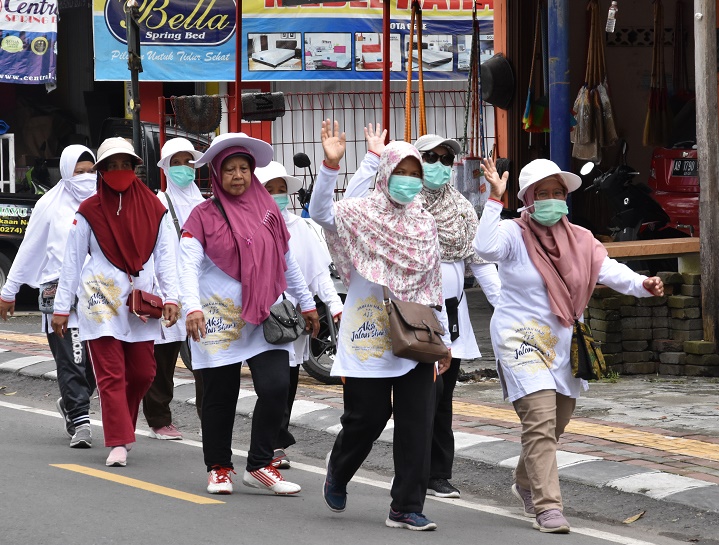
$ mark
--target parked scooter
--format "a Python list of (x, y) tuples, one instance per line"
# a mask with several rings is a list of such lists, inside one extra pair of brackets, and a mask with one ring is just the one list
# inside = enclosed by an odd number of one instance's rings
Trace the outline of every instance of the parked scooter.
[[(340, 323), (335, 324), (328, 306), (316, 296), (315, 298), (318, 313), (320, 318), (320, 330), (316, 338), (310, 339), (309, 359), (303, 363), (303, 367), (310, 376), (326, 384), (341, 384), (341, 378), (329, 375), (337, 352), (337, 342)], [(308, 209), (314, 183), (314, 178), (309, 157), (303, 153), (296, 153), (293, 158), (293, 162), (297, 168), (308, 168), (311, 183), (307, 190), (302, 189), (298, 192), (300, 204), (303, 212), (302, 216), (322, 243), (326, 246), (323, 230), (320, 226), (309, 218)], [(344, 303), (346, 296), (346, 289), (340, 278), (335, 265), (330, 263), (330, 274), (338, 294)]]

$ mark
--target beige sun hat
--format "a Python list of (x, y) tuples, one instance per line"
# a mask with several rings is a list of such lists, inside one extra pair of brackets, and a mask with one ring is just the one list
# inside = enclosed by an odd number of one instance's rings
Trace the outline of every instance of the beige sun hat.
[(284, 179), (287, 185), (287, 193), (291, 194), (295, 193), (301, 189), (303, 185), (301, 180), (293, 176), (287, 174), (286, 168), (280, 162), (272, 161), (265, 167), (256, 168), (254, 173), (262, 184), (264, 185), (271, 180), (276, 178), (280, 178)]
[(136, 154), (131, 142), (124, 138), (120, 137), (112, 137), (104, 140), (98, 149), (97, 154), (97, 160), (93, 168), (98, 169), (99, 165), (106, 159), (113, 155), (120, 154), (126, 154), (136, 158), (136, 164), (143, 164), (143, 160)]
[(583, 181), (578, 175), (561, 170), (557, 164), (552, 161), (545, 159), (535, 159), (529, 163), (520, 171), (519, 178), (519, 185), (518, 198), (524, 202), (524, 196), (528, 188), (532, 185), (548, 177), (555, 175), (559, 176), (570, 193), (580, 188)]
[(170, 162), (175, 153), (184, 152), (190, 153), (195, 161), (202, 156), (202, 152), (196, 150), (192, 144), (187, 138), (177, 137), (166, 141), (161, 150), (161, 158), (157, 165), (160, 168), (165, 169), (170, 167)]

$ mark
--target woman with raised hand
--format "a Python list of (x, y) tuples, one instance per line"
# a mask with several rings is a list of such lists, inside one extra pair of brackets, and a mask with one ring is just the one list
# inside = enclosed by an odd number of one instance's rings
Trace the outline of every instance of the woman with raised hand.
[[(435, 408), (435, 387), (436, 365), (420, 363), (393, 355), (389, 330), (389, 319), (383, 301), (383, 285), (400, 300), (441, 307), (443, 302), (440, 257), (435, 221), (415, 199), (422, 188), (423, 169), (419, 152), (408, 142), (391, 142), (380, 154), (375, 190), (365, 198), (347, 198), (334, 203), (334, 190), (340, 161), (344, 154), (347, 140), (337, 124), (327, 120), (322, 123), (322, 137), (325, 159), (318, 172), (309, 213), (325, 230), (331, 253), (348, 291), (332, 375), (343, 377), (344, 413), (341, 419), (342, 428), (327, 459), (327, 473), (323, 491), (324, 501), (333, 512), (345, 511), (347, 497), (347, 485), (368, 455), (390, 418), (394, 414), (394, 453), (395, 475), (391, 490), (392, 501), (385, 524), (390, 527), (432, 531), (438, 526), (423, 514), (429, 473), (432, 426)], [(450, 363), (449, 356), (439, 362), (439, 372), (443, 372)], [(442, 313), (440, 319), (446, 327), (446, 314)], [(451, 343), (447, 334), (444, 343)]]
[(277, 494), (297, 494), (301, 489), (300, 485), (286, 481), (273, 465), (275, 441), (281, 428), (287, 402), (290, 378), (288, 370), (291, 343), (273, 345), (266, 341), (262, 324), (269, 316), (271, 306), (281, 301), (285, 290), (299, 301), (308, 331), (317, 334), (320, 326), (315, 303), (289, 246), (289, 233), (276, 203), (262, 186), (254, 173), (256, 166), (266, 166), (272, 158), (273, 150), (269, 144), (241, 133), (228, 133), (215, 138), (209, 148), (196, 162), (196, 166), (209, 164), (214, 197), (195, 207), (184, 225), (180, 246), (180, 288), (183, 307), (186, 311), (186, 331), (192, 342), (193, 368), (202, 374), (204, 389), (202, 413), (203, 453), (208, 475), (207, 491), (212, 494), (232, 494), (232, 437), (243, 360), (248, 364), (257, 398), (253, 414), (250, 446), (242, 481), (246, 486), (269, 490)]
[(609, 258), (603, 245), (587, 230), (571, 223), (567, 218), (567, 194), (581, 187), (581, 179), (574, 174), (563, 171), (552, 161), (540, 158), (529, 163), (520, 171), (518, 197), (524, 204), (520, 219), (499, 221), (508, 173), (500, 176), (492, 158), (483, 159), (484, 175), (491, 187), (490, 198), (483, 211), (474, 243), (475, 250), (480, 257), (498, 263), (502, 289), (490, 325), (491, 337), (504, 397), (512, 402), (522, 425), (522, 449), (514, 475), (513, 494), (521, 501), (524, 515), (535, 519), (534, 528), (547, 533), (568, 533), (571, 527), (564, 516), (556, 458), (557, 443), (570, 420), (581, 390), (587, 390), (587, 382), (573, 376), (570, 359), (574, 320), (580, 320), (595, 286), (598, 282), (622, 293), (639, 297), (663, 296), (663, 282), (657, 277), (648, 278)]

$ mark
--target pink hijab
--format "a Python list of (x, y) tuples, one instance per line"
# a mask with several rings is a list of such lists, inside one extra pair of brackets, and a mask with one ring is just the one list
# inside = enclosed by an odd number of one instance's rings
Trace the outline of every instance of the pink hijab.
[[(570, 223), (565, 215), (557, 224), (550, 227), (544, 226), (533, 220), (529, 212), (525, 209), (516, 221), (522, 230), (522, 235), (529, 257), (541, 275), (547, 288), (551, 312), (555, 314), (563, 326), (570, 327), (584, 311), (596, 284), (602, 264), (607, 255), (607, 250), (588, 230)], [(525, 192), (524, 203), (526, 208), (530, 208), (534, 201), (536, 183)]]
[(333, 259), (344, 282), (348, 286), (352, 266), (366, 279), (374, 283), (387, 286), (393, 294), (401, 300), (430, 305), (443, 305), (439, 242), (435, 220), (429, 212), (425, 211), (417, 198), (407, 205), (399, 205), (390, 200), (388, 192), (388, 181), (391, 174), (400, 162), (407, 157), (414, 157), (421, 163), (421, 156), (413, 145), (400, 141), (395, 141), (386, 146), (381, 155), (374, 191), (368, 197), (344, 199), (335, 204), (335, 218), (337, 232), (325, 231), (327, 240)]
[[(242, 319), (258, 326), (268, 317), (270, 307), (287, 287), (285, 275), (287, 268), (285, 257), (290, 236), (280, 212), (274, 200), (265, 189), (254, 174), (254, 159), (247, 148), (235, 146), (219, 152), (212, 160), (210, 170), (214, 197), (221, 203), (227, 216), (227, 222), (216, 205), (210, 198), (193, 209), (183, 228), (201, 243), (206, 254), (218, 268), (242, 284)], [(250, 185), (241, 196), (232, 196), (222, 188), (221, 167), (225, 159), (236, 154), (249, 156), (253, 173)]]

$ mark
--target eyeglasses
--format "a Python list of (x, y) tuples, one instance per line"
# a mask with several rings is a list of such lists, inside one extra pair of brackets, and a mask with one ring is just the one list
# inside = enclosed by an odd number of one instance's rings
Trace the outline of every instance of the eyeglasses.
[(442, 155), (437, 154), (433, 151), (428, 151), (422, 153), (423, 160), (428, 163), (433, 164), (439, 160), (443, 166), (452, 166), (454, 163), (455, 156), (449, 153)]

